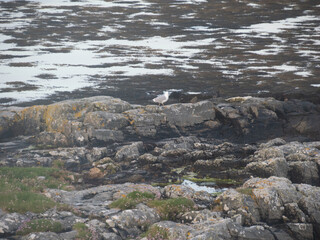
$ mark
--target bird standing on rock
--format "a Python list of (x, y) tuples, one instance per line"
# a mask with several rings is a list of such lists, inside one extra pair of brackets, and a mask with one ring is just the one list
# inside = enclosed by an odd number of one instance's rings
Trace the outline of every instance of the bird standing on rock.
[(157, 97), (153, 99), (153, 103), (154, 102), (159, 104), (160, 107), (161, 104), (164, 105), (164, 103), (168, 101), (169, 97), (169, 93), (168, 91), (164, 91), (164, 94), (160, 95)]

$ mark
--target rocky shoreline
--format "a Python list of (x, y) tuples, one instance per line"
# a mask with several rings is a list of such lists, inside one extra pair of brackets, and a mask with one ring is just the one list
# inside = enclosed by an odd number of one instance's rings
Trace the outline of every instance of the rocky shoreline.
[[(203, 101), (192, 99), (190, 103), (180, 103), (163, 106), (147, 105), (133, 105), (116, 98), (101, 96), (23, 108), (9, 107), (0, 109), (0, 166), (21, 167), (51, 167), (58, 166), (71, 172), (74, 191), (47, 189), (42, 194), (55, 201), (69, 206), (70, 210), (52, 209), (39, 214), (28, 212), (23, 214), (0, 211), (0, 237), (11, 239), (76, 239), (77, 234), (73, 227), (77, 223), (83, 223), (89, 230), (91, 239), (282, 239), (320, 239), (320, 182), (319, 178), (320, 156), (320, 106), (315, 103), (294, 99), (281, 101), (273, 98), (236, 97), (227, 99), (214, 98)], [(163, 217), (160, 210), (148, 201), (143, 201), (128, 209), (111, 208), (110, 203), (129, 196), (133, 191), (152, 193), (158, 201), (183, 198), (191, 200), (194, 206), (171, 219)], [(48, 219), (62, 223), (63, 229), (56, 232), (35, 232), (22, 236), (16, 234), (24, 223), (36, 219)], [(180, 184), (183, 179), (188, 179), (220, 189), (229, 188), (218, 194), (199, 192)], [(156, 231), (155, 235), (150, 234), (151, 230)]]

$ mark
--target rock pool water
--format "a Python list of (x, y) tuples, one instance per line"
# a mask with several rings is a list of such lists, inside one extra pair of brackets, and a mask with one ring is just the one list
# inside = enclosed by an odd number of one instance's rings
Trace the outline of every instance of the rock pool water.
[(6, 0), (0, 2), (0, 105), (31, 105), (37, 103), (49, 103), (60, 100), (98, 95), (110, 95), (134, 103), (145, 104), (152, 103), (151, 99), (164, 90), (174, 89), (186, 92), (198, 92), (210, 94), (216, 92), (223, 96), (262, 94), (270, 94), (280, 92), (311, 91), (318, 90), (320, 86), (320, 4), (316, 1), (264, 1), (242, 0), (237, 1), (187, 0), (168, 1), (164, 0), (122, 0), (114, 1), (92, 0), (49, 0), (18, 1)]

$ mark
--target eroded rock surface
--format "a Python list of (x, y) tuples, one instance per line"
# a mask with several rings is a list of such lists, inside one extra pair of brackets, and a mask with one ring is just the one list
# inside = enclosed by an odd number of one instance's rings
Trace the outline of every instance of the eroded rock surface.
[(213, 137), (234, 142), (250, 142), (286, 136), (297, 136), (312, 139), (318, 139), (320, 128), (318, 123), (320, 118), (319, 106), (309, 102), (295, 100), (285, 101), (280, 101), (273, 98), (236, 98), (229, 102), (219, 99), (208, 100), (195, 103), (181, 103), (169, 105), (163, 107), (134, 105), (116, 98), (100, 96), (75, 100), (70, 100), (45, 106), (35, 106), (24, 108), (5, 108), (1, 110), (0, 121), (0, 137), (23, 135), (35, 135), (35, 142), (43, 144), (58, 146), (82, 145), (90, 143), (103, 142), (107, 143), (141, 139), (160, 139), (164, 137), (187, 135), (191, 134), (200, 136)]
[(69, 192), (58, 190), (48, 190), (46, 195), (61, 203), (69, 205), (73, 212), (53, 209), (41, 214), (17, 214), (1, 213), (0, 222), (0, 237), (11, 237), (29, 221), (36, 219), (46, 219), (61, 223), (63, 227), (62, 232), (32, 233), (23, 237), (15, 236), (19, 239), (75, 239), (78, 233), (71, 227), (77, 223), (83, 223), (92, 236), (96, 239), (148, 239), (152, 236), (147, 234), (147, 238), (143, 238), (142, 233), (152, 229), (160, 234), (165, 234), (166, 239), (258, 239), (318, 239), (320, 228), (320, 207), (319, 203), (320, 195), (320, 188), (304, 184), (294, 184), (286, 178), (272, 177), (268, 178), (253, 178), (248, 180), (239, 188), (227, 190), (217, 197), (212, 196), (209, 200), (211, 208), (199, 209), (196, 203), (195, 210), (190, 210), (179, 216), (175, 221), (161, 218), (157, 209), (141, 203), (130, 209), (121, 210), (108, 206), (115, 200), (125, 198), (131, 191), (152, 192), (157, 199), (167, 199), (169, 190), (171, 199), (185, 196), (197, 203), (199, 195), (206, 196), (206, 192), (195, 192), (187, 187), (179, 188), (175, 185), (169, 185), (165, 189), (152, 187), (146, 184), (131, 184), (105, 185), (78, 191)]

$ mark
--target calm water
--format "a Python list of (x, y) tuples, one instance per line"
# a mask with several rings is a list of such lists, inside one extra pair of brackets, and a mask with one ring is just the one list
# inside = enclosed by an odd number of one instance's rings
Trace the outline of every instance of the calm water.
[(208, 0), (152, 0), (148, 1), (136, 0), (111, 1), (95, 0), (57, 0), (15, 1), (1, 0), (0, 8), (0, 104), (4, 105), (44, 103), (49, 103), (60, 100), (98, 95), (108, 95), (119, 97), (132, 103), (148, 104), (153, 97), (165, 90), (178, 90), (184, 93), (202, 93), (211, 94), (218, 91), (222, 96), (233, 96), (296, 91), (314, 91), (320, 88), (320, 6), (319, 1), (284, 1), (248, 0), (230, 1)]

